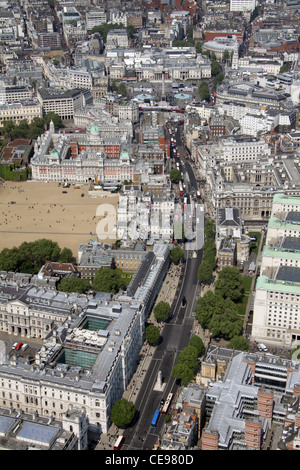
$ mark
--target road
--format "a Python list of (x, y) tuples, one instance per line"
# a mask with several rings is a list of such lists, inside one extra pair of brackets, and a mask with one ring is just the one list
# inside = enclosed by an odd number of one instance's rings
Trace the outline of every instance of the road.
[[(176, 394), (179, 386), (171, 374), (172, 369), (175, 365), (178, 354), (188, 345), (192, 330), (194, 319), (193, 314), (195, 298), (197, 291), (197, 275), (198, 267), (202, 257), (202, 253), (200, 250), (196, 258), (187, 258), (185, 265), (185, 271), (176, 296), (171, 307), (171, 312), (173, 312), (173, 317), (164, 326), (161, 333), (162, 340), (156, 349), (135, 403), (135, 407), (137, 411), (137, 420), (133, 427), (125, 432), (125, 442), (122, 448), (125, 450), (151, 450), (157, 442), (165, 423), (164, 417), (160, 416), (158, 423), (155, 429), (151, 429), (150, 424), (155, 410), (160, 407), (160, 402), (161, 398), (165, 399), (169, 392)], [(154, 389), (157, 379), (160, 370), (164, 387), (162, 391)], [(182, 300), (184, 296), (187, 300), (186, 306), (182, 306)]]
[[(175, 297), (171, 306), (171, 319), (165, 323), (161, 332), (161, 342), (156, 348), (135, 402), (137, 413), (134, 425), (125, 431), (125, 440), (122, 450), (152, 450), (162, 433), (165, 423), (164, 416), (160, 416), (156, 428), (152, 429), (150, 425), (155, 410), (159, 408), (161, 399), (165, 399), (170, 392), (176, 395), (179, 385), (170, 373), (175, 365), (178, 354), (188, 345), (192, 332), (194, 320), (194, 306), (198, 287), (197, 272), (202, 259), (202, 250), (198, 250), (196, 258), (192, 257), (192, 251), (186, 251), (186, 258), (183, 271)], [(188, 173), (192, 188), (197, 190), (197, 182), (190, 164), (185, 160), (183, 165)], [(162, 376), (163, 390), (156, 389), (156, 384), (159, 371)], [(176, 134), (177, 141), (181, 156), (184, 149), (181, 144), (180, 135)], [(185, 297), (186, 303), (182, 305)]]

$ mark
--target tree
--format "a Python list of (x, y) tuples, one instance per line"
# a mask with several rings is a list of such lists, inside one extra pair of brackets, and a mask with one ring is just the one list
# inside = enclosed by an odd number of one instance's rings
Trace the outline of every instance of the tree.
[(61, 252), (60, 256), (59, 257), (59, 261), (63, 263), (67, 263), (72, 261), (73, 257), (72, 251), (68, 248), (65, 247)]
[(200, 283), (209, 284), (211, 281), (213, 273), (213, 268), (212, 263), (206, 260), (203, 260), (198, 270), (198, 279)]
[(177, 363), (182, 363), (194, 370), (198, 367), (198, 352), (196, 348), (192, 346), (189, 345), (188, 347), (184, 348), (180, 354), (179, 355), (177, 361)]
[(0, 270), (11, 271), (15, 271), (34, 274), (37, 273), (46, 261), (58, 261), (61, 251), (57, 243), (47, 239), (40, 239), (33, 242), (23, 242), (19, 247), (15, 247), (11, 249), (5, 249), (0, 252)]
[(214, 87), (215, 89), (222, 84), (224, 77), (222, 73), (219, 73), (218, 75), (214, 77), (213, 81)]
[(170, 312), (170, 307), (169, 303), (162, 301), (161, 301), (157, 303), (157, 304), (154, 308), (154, 316), (155, 318), (158, 322), (165, 321), (168, 319)]
[(18, 248), (15, 247), (11, 249), (5, 248), (1, 251), (0, 256), (0, 270), (14, 272), (18, 270), (18, 268), (20, 261), (19, 252)]
[(206, 81), (201, 81), (200, 85), (199, 86), (199, 91), (200, 99), (202, 100), (209, 101), (210, 99), (210, 91), (208, 85)]
[(280, 74), (287, 72), (288, 72), (288, 66), (287, 64), (283, 64), (280, 69), (280, 73), (279, 71)]
[(181, 171), (176, 168), (173, 168), (170, 173), (170, 178), (173, 183), (178, 183), (179, 180), (180, 182), (181, 176)]
[(227, 297), (234, 301), (239, 299), (242, 294), (242, 277), (238, 271), (236, 267), (226, 266), (219, 273), (218, 278), (215, 284), (215, 292), (219, 292), (224, 298)]
[(159, 328), (154, 325), (150, 324), (152, 325), (148, 325), (145, 330), (145, 338), (151, 346), (152, 345), (157, 344), (159, 340), (160, 336), (160, 332)]
[(88, 279), (80, 278), (63, 278), (58, 284), (57, 289), (60, 291), (67, 292), (71, 292), (86, 293), (90, 288), (90, 284)]
[(203, 296), (198, 299), (195, 310), (197, 319), (201, 325), (205, 328), (209, 328), (210, 322), (213, 315), (216, 309), (220, 308), (219, 304), (222, 300), (221, 296), (217, 296), (209, 289)]
[(257, 5), (252, 12), (251, 14), (250, 21), (250, 22), (254, 22), (252, 21), (259, 15), (259, 11)]
[(217, 313), (215, 312), (212, 317), (209, 326), (210, 331), (214, 337), (221, 335), (226, 339), (230, 339), (236, 336), (241, 334), (242, 330), (243, 323), (243, 319), (239, 316), (235, 305), (229, 298), (223, 300), (223, 310)]
[(15, 125), (14, 121), (10, 120), (8, 120), (3, 122), (2, 123), (1, 134), (5, 136), (7, 138), (11, 139), (11, 134), (15, 127)]
[(123, 83), (122, 82), (119, 86), (118, 91), (119, 95), (120, 93), (122, 97), (127, 97), (127, 92), (126, 85)]
[(202, 54), (202, 44), (200, 42), (196, 42), (195, 46), (197, 54)]
[(211, 75), (213, 76), (217, 76), (220, 72), (221, 74), (221, 68), (217, 60), (212, 60), (211, 67)]
[(125, 288), (126, 286), (121, 274), (118, 270), (104, 267), (99, 269), (96, 274), (94, 278), (92, 286), (95, 291), (112, 293), (116, 293), (120, 290)]
[(189, 346), (190, 346), (194, 347), (197, 351), (197, 355), (198, 357), (201, 356), (205, 349), (204, 343), (200, 337), (196, 335), (192, 336), (189, 342)]
[(56, 130), (62, 127), (62, 121), (60, 117), (60, 116), (53, 112), (48, 112), (44, 118), (44, 124), (46, 124), (48, 128), (52, 119), (54, 126), (54, 127)]
[(115, 29), (127, 29), (123, 27), (125, 26), (124, 25), (117, 23), (118, 24), (110, 23), (104, 23), (106, 24), (99, 25), (92, 28), (92, 34), (97, 33), (99, 33), (102, 38), (104, 43), (106, 43), (107, 39), (107, 35), (110, 30)]
[(181, 380), (181, 382), (183, 386), (187, 386), (189, 382), (191, 382), (194, 378), (194, 371), (190, 368), (186, 367), (186, 365), (182, 363), (177, 363), (172, 370), (172, 376), (178, 380)]
[(243, 336), (234, 336), (227, 345), (227, 348), (235, 349), (237, 350), (244, 351), (248, 351), (249, 349), (249, 344)]
[(197, 349), (191, 346), (187, 346), (189, 347), (184, 348), (182, 352), (178, 356), (176, 363), (172, 371), (172, 376), (177, 379), (181, 380), (182, 383), (185, 387), (194, 377), (195, 372), (197, 369), (199, 364), (198, 361), (198, 356)]
[(206, 219), (204, 229), (204, 233), (206, 238), (214, 239), (214, 222), (210, 219)]
[(111, 419), (114, 424), (118, 427), (123, 428), (129, 425), (132, 421), (135, 415), (136, 410), (133, 403), (126, 400), (127, 399), (121, 398), (123, 399), (118, 400), (113, 406), (111, 410)]
[(125, 28), (127, 31), (130, 39), (132, 39), (134, 37), (137, 31), (136, 28), (131, 25), (129, 25)]
[(32, 139), (37, 139), (38, 136), (44, 133), (44, 121), (43, 119), (38, 117), (34, 117), (31, 122), (29, 126), (28, 133), (28, 137)]
[(222, 60), (225, 64), (230, 58), (230, 54), (228, 50), (226, 50), (228, 49), (224, 50), (222, 57)]
[(184, 251), (178, 246), (175, 247), (171, 249), (170, 255), (171, 259), (174, 264), (178, 264), (180, 260), (184, 257)]

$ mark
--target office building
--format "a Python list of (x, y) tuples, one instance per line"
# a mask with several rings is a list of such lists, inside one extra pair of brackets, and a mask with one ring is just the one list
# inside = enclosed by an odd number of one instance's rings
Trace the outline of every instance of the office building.
[(83, 93), (79, 90), (62, 90), (51, 88), (40, 88), (37, 92), (37, 97), (43, 108), (44, 113), (53, 112), (58, 115), (64, 120), (70, 120), (74, 118), (74, 114), (76, 110), (82, 107), (84, 103), (84, 97)]
[(233, 12), (238, 12), (236, 11), (243, 12), (251, 12), (255, 9), (256, 5), (256, 0), (230, 0), (230, 11)]
[(282, 347), (292, 348), (300, 339), (300, 311), (299, 307), (300, 295), (300, 248), (299, 241), (300, 219), (300, 198), (281, 195), (275, 195), (273, 202), (272, 213), (277, 215), (269, 219), (266, 237), (266, 243), (263, 249), (260, 275), (257, 280), (254, 301), (252, 336), (254, 340)]
[(151, 310), (169, 266), (169, 248), (167, 244), (156, 244), (148, 254), (149, 258), (140, 265), (126, 292), (121, 292), (113, 296), (108, 293), (97, 293), (86, 295), (59, 292), (54, 288), (34, 286), (29, 279), (19, 273), (16, 279), (18, 285), (13, 283), (7, 273), (2, 273), (0, 280), (0, 327), (2, 331), (14, 335), (24, 342), (34, 337), (38, 347), (31, 346), (21, 353), (10, 349), (4, 342), (0, 342), (0, 376), (1, 388), (0, 407), (46, 418), (64, 420), (69, 427), (73, 425), (77, 435), (81, 436), (75, 426), (76, 420), (71, 418), (72, 413), (79, 413), (78, 418), (82, 417), (82, 439), (86, 428), (85, 416), (88, 420), (88, 430), (106, 434), (110, 425), (110, 411), (115, 402), (121, 398), (135, 371), (143, 341), (145, 322)]

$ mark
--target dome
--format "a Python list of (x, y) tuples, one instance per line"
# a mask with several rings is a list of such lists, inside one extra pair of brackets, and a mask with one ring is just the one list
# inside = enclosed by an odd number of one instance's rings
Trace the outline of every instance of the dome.
[(122, 150), (120, 155), (120, 159), (129, 159), (129, 152), (126, 150)]
[(94, 123), (91, 127), (91, 133), (94, 134), (98, 134), (99, 132), (99, 127), (95, 124)]
[(50, 153), (50, 157), (59, 157), (59, 155), (58, 151), (54, 148), (53, 148)]

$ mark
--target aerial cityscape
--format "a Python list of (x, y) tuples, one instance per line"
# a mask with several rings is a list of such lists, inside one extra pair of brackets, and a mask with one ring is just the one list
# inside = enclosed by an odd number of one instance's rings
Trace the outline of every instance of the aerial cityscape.
[[(0, 0), (0, 450), (79, 450), (102, 451), (110, 460), (105, 463), (138, 465), (138, 452), (149, 452), (151, 464), (192, 464), (201, 450), (300, 450), (300, 0), (46, 0)], [(130, 461), (121, 460), (127, 453), (133, 456)]]

